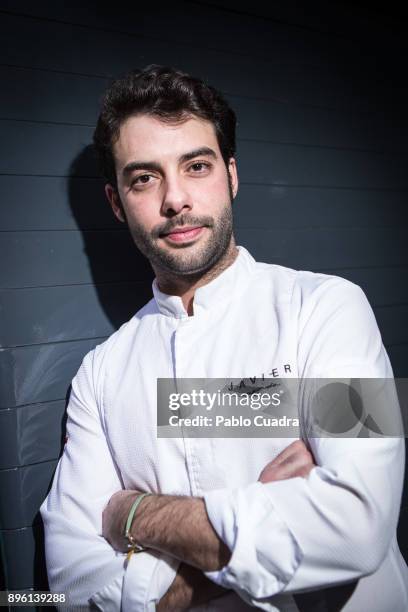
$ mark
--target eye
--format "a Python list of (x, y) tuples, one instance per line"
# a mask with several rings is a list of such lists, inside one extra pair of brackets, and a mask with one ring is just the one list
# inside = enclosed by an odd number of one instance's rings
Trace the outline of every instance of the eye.
[(141, 187), (145, 185), (147, 185), (153, 181), (150, 180), (154, 178), (152, 175), (148, 174), (143, 174), (138, 176), (132, 181), (131, 185), (132, 189), (134, 187)]
[(210, 169), (210, 164), (205, 162), (195, 162), (188, 168), (193, 170), (193, 173), (200, 174), (205, 172)]

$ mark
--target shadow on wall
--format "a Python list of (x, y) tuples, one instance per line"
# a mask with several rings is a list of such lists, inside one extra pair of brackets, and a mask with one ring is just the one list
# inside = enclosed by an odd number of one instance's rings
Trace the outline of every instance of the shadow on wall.
[(97, 292), (100, 304), (112, 325), (112, 332), (128, 319), (152, 297), (151, 285), (154, 275), (149, 263), (136, 247), (126, 226), (115, 218), (104, 193), (104, 180), (95, 178), (100, 175), (96, 160), (96, 154), (92, 145), (88, 145), (72, 162), (68, 187), (70, 207), (78, 228), (82, 234), (84, 248), (89, 264), (90, 276)]

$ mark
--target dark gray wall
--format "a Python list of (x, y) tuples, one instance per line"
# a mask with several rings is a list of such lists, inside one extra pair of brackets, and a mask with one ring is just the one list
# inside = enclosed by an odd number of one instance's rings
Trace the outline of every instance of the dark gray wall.
[[(402, 72), (407, 47), (401, 21), (341, 3), (270, 3), (267, 10), (260, 4), (180, 2), (129, 11), (123, 4), (108, 11), (92, 2), (33, 2), (15, 0), (0, 2), (0, 185), (2, 196), (0, 211), (0, 315), (0, 525), (9, 588), (44, 587), (45, 580), (38, 509), (46, 494), (60, 453), (64, 429), (64, 412), (69, 384), (85, 353), (106, 338), (150, 297), (152, 273), (108, 208), (89, 145), (98, 110), (98, 99), (112, 76), (149, 63), (167, 63), (203, 77), (224, 92), (238, 113), (238, 162), (242, 188), (235, 204), (238, 243), (245, 245), (258, 260), (345, 276), (364, 288), (375, 312), (396, 376), (408, 376), (407, 191), (407, 139), (405, 78)], [(400, 543), (407, 553), (406, 519), (401, 521)], [(407, 497), (402, 510), (408, 515)]]

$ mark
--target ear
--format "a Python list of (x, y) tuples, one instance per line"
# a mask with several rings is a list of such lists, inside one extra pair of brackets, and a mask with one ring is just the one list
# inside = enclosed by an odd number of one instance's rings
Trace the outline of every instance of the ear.
[(228, 164), (228, 169), (231, 179), (232, 190), (233, 194), (233, 198), (235, 198), (237, 194), (239, 181), (238, 180), (237, 167), (235, 158), (231, 157)]
[(123, 213), (123, 209), (117, 190), (110, 184), (105, 184), (105, 193), (108, 200), (116, 217), (120, 220), (118, 221), (125, 222), (124, 214)]

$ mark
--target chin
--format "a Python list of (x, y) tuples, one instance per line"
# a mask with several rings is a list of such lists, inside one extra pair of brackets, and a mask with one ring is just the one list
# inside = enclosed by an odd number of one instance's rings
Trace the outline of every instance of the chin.
[(183, 248), (184, 254), (180, 253), (180, 256), (176, 256), (172, 253), (167, 252), (163, 258), (158, 263), (170, 272), (182, 276), (186, 276), (198, 274), (203, 272), (213, 265), (213, 258), (203, 253), (200, 257), (200, 252), (187, 252), (185, 248)]

